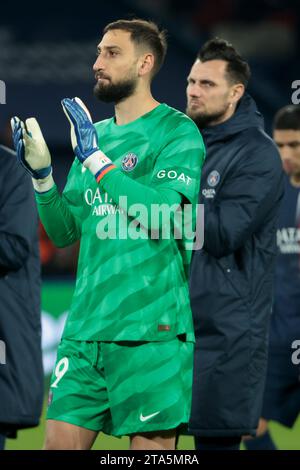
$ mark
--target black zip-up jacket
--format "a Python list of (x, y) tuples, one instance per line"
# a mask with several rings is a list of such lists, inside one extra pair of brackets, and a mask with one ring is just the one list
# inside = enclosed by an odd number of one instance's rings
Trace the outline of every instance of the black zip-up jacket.
[(16, 160), (15, 153), (0, 145), (0, 339), (1, 343), (0, 378), (0, 433), (8, 433), (12, 436), (16, 430), (37, 425), (41, 413), (43, 398), (43, 375), (41, 345), (40, 282), (40, 265), (38, 243), (37, 220), (37, 213), (31, 180), (29, 176)]
[(272, 290), (276, 244), (276, 226), (279, 206), (283, 193), (283, 173), (279, 154), (275, 144), (263, 131), (263, 120), (252, 98), (247, 94), (241, 99), (233, 116), (222, 124), (201, 129), (208, 154), (202, 170), (200, 201), (204, 206), (204, 248), (194, 253), (191, 267), (190, 290), (196, 337), (192, 410), (190, 424), (191, 433), (201, 436), (231, 436), (255, 433), (261, 411), (267, 361), (267, 348), (269, 321), (272, 305)]

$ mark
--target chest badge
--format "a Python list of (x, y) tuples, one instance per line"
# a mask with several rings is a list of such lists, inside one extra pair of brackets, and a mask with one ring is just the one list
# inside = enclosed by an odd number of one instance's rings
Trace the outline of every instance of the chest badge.
[(210, 187), (214, 187), (219, 183), (220, 179), (220, 175), (218, 171), (214, 170), (208, 175), (207, 182)]
[(121, 162), (122, 168), (125, 171), (132, 171), (136, 166), (138, 162), (138, 158), (137, 155), (131, 152), (131, 153), (126, 154), (123, 158)]

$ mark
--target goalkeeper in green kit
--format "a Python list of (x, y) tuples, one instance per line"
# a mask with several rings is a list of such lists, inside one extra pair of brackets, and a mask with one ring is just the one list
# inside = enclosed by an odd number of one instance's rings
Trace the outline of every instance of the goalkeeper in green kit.
[[(32, 177), (40, 216), (47, 233), (57, 246), (64, 247), (80, 239), (80, 251), (75, 291), (60, 345), (50, 387), (45, 449), (90, 449), (100, 431), (116, 436), (129, 435), (131, 449), (174, 449), (177, 429), (189, 421), (191, 397), (194, 334), (188, 292), (188, 272), (192, 252), (185, 231), (178, 237), (181, 216), (187, 205), (192, 208), (192, 222), (194, 230), (199, 183), (204, 156), (204, 146), (198, 130), (194, 123), (182, 113), (155, 100), (151, 95), (150, 84), (163, 62), (166, 51), (165, 35), (154, 23), (141, 20), (119, 20), (105, 27), (94, 68), (96, 83), (94, 92), (98, 100), (115, 103), (115, 117), (93, 124), (89, 112), (79, 98), (63, 99), (62, 106), (71, 126), (71, 139), (75, 156), (63, 194), (59, 194), (53, 179), (50, 154), (36, 120), (32, 117), (24, 123), (16, 117), (12, 119), (13, 138), (18, 158)], [(153, 217), (154, 208), (163, 207), (169, 217)], [(174, 230), (163, 236), (167, 221)]]

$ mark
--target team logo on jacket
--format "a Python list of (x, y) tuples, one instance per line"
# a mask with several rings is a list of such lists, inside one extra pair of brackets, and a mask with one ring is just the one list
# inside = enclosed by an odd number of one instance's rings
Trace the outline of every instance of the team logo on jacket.
[(137, 155), (133, 153), (128, 153), (122, 160), (122, 169), (125, 171), (132, 171), (135, 167), (137, 165), (138, 159)]
[(218, 171), (214, 170), (208, 175), (207, 182), (210, 187), (214, 187), (219, 183), (220, 179), (220, 175)]

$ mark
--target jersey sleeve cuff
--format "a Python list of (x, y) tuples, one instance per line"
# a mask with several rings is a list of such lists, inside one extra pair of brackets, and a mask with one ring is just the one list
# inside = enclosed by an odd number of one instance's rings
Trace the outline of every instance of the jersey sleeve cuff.
[(36, 192), (39, 193), (44, 193), (49, 191), (55, 184), (52, 175), (52, 170), (51, 172), (47, 177), (40, 179), (38, 179), (32, 178), (33, 186)]

